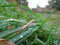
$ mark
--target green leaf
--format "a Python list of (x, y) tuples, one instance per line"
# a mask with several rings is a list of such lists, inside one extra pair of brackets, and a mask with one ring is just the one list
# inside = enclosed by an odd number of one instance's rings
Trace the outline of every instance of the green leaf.
[(0, 29), (5, 27), (9, 25), (8, 23), (2, 23), (4, 24), (0, 24)]
[(16, 36), (15, 36), (10, 39), (11, 41), (15, 42), (19, 40), (19, 42), (17, 42), (17, 44), (23, 41), (28, 37), (35, 31), (38, 29), (38, 26), (34, 26), (36, 27), (32, 27), (28, 29), (28, 30), (21, 33)]
[[(16, 28), (12, 30), (7, 30), (0, 33), (0, 38), (4, 37), (8, 35), (17, 31), (20, 31), (18, 30), (22, 28), (20, 27), (18, 28)], [(3, 36), (3, 34), (4, 34), (4, 35)]]

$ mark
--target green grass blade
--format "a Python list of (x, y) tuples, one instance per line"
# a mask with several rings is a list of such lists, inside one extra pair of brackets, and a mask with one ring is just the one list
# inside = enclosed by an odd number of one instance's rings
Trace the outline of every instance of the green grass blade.
[(35, 31), (38, 29), (38, 26), (30, 28), (28, 30), (21, 33), (16, 36), (11, 38), (10, 40), (14, 42), (18, 41), (19, 39), (20, 41), (16, 43), (19, 43), (25, 39), (29, 36)]

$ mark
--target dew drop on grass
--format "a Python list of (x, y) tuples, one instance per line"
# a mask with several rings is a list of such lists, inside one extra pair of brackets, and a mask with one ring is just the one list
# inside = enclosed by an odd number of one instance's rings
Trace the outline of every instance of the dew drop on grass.
[(24, 36), (20, 35), (20, 39), (21, 38)]

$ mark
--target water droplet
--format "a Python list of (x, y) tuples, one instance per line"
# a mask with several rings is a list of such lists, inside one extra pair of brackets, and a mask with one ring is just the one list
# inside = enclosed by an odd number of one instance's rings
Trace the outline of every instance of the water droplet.
[(24, 36), (20, 35), (20, 39), (21, 38)]

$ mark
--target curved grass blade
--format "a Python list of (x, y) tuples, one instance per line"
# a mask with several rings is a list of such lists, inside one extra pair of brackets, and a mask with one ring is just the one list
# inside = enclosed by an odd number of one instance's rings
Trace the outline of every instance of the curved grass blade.
[(0, 24), (0, 29), (5, 27), (9, 25), (8, 23), (2, 23), (4, 24)]
[(38, 29), (38, 26), (34, 26), (36, 27), (29, 28), (28, 30), (21, 33), (16, 36), (11, 38), (10, 40), (14, 42), (18, 41), (19, 40), (21, 41), (17, 42), (17, 44), (23, 41), (25, 40), (23, 39), (25, 39), (31, 35), (32, 33)]
[[(23, 28), (20, 27), (18, 28), (16, 28), (12, 30), (7, 30), (0, 33), (0, 38), (4, 37), (8, 35), (17, 31), (20, 31), (18, 30)], [(4, 35), (3, 36), (3, 34), (4, 34)]]

